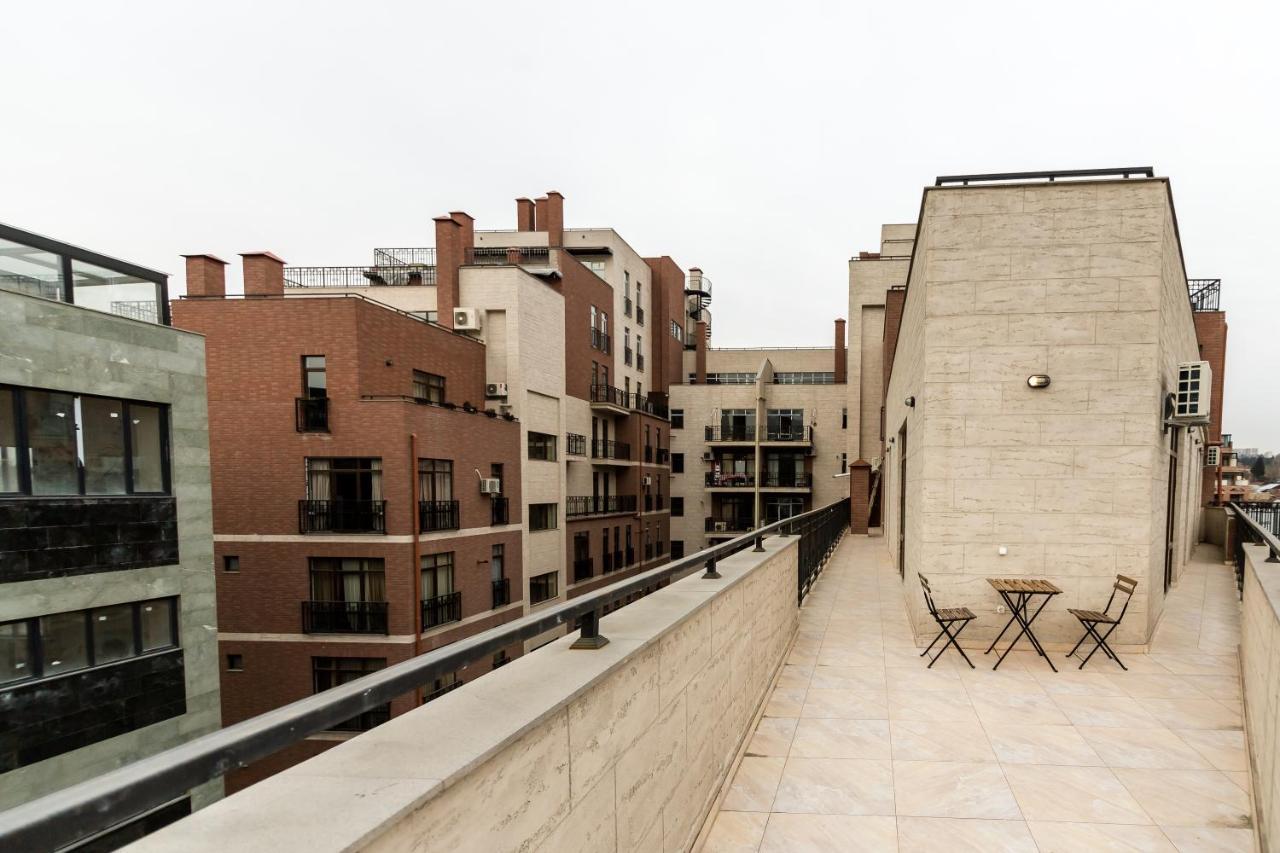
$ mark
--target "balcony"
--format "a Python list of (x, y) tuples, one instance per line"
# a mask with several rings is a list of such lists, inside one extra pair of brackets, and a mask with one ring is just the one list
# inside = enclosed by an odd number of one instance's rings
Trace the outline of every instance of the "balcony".
[(422, 625), (424, 630), (461, 620), (461, 592), (454, 592), (422, 600)]
[(636, 556), (635, 549), (631, 546), (627, 546), (625, 553), (626, 558), (625, 565), (630, 567), (636, 563)]
[(659, 494), (644, 494), (643, 501), (644, 512), (656, 512), (663, 511), (667, 508), (667, 503), (665, 495)]
[(645, 323), (645, 312), (642, 306), (636, 305), (636, 321), (638, 325), (643, 326)]
[(624, 364), (627, 366), (631, 366), (633, 362), (633, 351), (631, 347), (625, 345), (624, 350)]
[(388, 602), (302, 601), (302, 632), (308, 634), (388, 634)]
[(590, 387), (589, 398), (592, 409), (608, 411), (617, 414), (629, 414), (628, 399), (630, 395), (618, 388), (603, 384), (594, 384)]
[(812, 485), (811, 476), (808, 472), (767, 472), (761, 475), (760, 484), (760, 489), (798, 490), (810, 490)]
[(712, 290), (712, 282), (704, 276), (695, 276), (691, 275), (687, 278), (684, 292), (687, 295), (700, 297), (700, 301), (707, 303), (711, 302)]
[(546, 246), (524, 246), (522, 247), (476, 247), (466, 250), (465, 263), (469, 265), (500, 266), (510, 266), (525, 265), (545, 267), (551, 265), (550, 250)]
[(754, 521), (750, 515), (726, 515), (718, 517), (707, 517), (704, 521), (704, 532), (716, 536), (733, 536), (754, 530)]
[(459, 500), (447, 500), (443, 501), (419, 501), (419, 528), (421, 532), (456, 530), (460, 528), (459, 511)]
[(496, 609), (510, 603), (510, 579), (506, 577), (502, 577), (491, 582), (492, 590), (492, 607)]
[(726, 489), (753, 488), (755, 484), (755, 478), (753, 474), (732, 472), (717, 474), (713, 472), (705, 472), (704, 477), (704, 487), (710, 489)]
[(607, 333), (601, 330), (592, 328), (591, 333), (591, 347), (607, 354), (611, 352), (611, 338)]
[(613, 558), (613, 553), (605, 551), (602, 555), (602, 574), (607, 574), (615, 569), (615, 564)]
[(667, 405), (637, 394), (629, 395), (629, 404), (631, 409), (664, 419), (669, 418), (669, 411)]
[(296, 432), (329, 432), (329, 398), (324, 397), (295, 398)]
[(570, 496), (566, 498), (566, 517), (571, 518), (590, 516), (635, 513), (637, 504), (635, 495), (607, 495), (603, 496)]
[(1220, 310), (1220, 297), (1221, 279), (1187, 279), (1188, 291), (1191, 305), (1193, 312), (1216, 312)]
[(509, 498), (501, 496), (491, 496), (491, 526), (505, 525), (509, 523)]
[(813, 427), (791, 426), (792, 427), (767, 428), (761, 436), (760, 444), (772, 444), (776, 443), (787, 444), (811, 444), (813, 440)]
[(624, 296), (624, 315), (628, 317), (632, 316), (632, 300), (630, 296)]
[(717, 426), (707, 425), (704, 430), (706, 443), (754, 443), (755, 437), (755, 427), (751, 425)]
[(386, 500), (310, 500), (304, 499), (299, 501), (299, 533), (385, 533)]
[(594, 560), (590, 557), (575, 559), (573, 562), (573, 576), (574, 582), (578, 582), (590, 579), (593, 575), (594, 571)]
[(587, 440), (584, 435), (573, 433), (566, 433), (566, 453), (569, 455), (586, 456), (587, 452)]
[(595, 460), (629, 461), (631, 457), (631, 447), (629, 443), (610, 440), (593, 439), (591, 457)]

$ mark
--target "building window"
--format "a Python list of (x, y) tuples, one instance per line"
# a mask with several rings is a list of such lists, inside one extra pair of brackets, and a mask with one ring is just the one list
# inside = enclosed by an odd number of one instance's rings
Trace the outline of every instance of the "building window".
[(446, 401), (445, 390), (445, 378), (441, 375), (415, 370), (413, 374), (413, 395), (416, 400), (434, 404), (442, 404)]
[(766, 425), (768, 440), (801, 440), (804, 435), (804, 409), (790, 408), (792, 409), (768, 409)]
[(422, 594), (424, 599), (430, 599), (454, 593), (454, 552), (448, 552), (440, 553), (423, 555), (421, 559), (422, 583)]
[(491, 549), (490, 572), (491, 576), (491, 580), (495, 582), (500, 581), (504, 578), (505, 544), (494, 544)]
[[(313, 692), (318, 693), (347, 683), (386, 667), (386, 658), (357, 658), (313, 657)], [(334, 726), (331, 730), (340, 731), (366, 731), (386, 721), (390, 715), (390, 705), (386, 704), (378, 708), (370, 710)]]
[(814, 371), (800, 371), (796, 372), (774, 372), (774, 384), (812, 384), (829, 385), (834, 384), (834, 372)]
[(243, 671), (243, 656), (240, 654), (228, 654), (226, 657), (226, 667), (228, 671)]
[(530, 598), (530, 603), (535, 605), (555, 598), (558, 594), (558, 573), (553, 571), (531, 577), (529, 582)]
[(308, 398), (324, 398), (328, 396), (327, 389), (326, 357), (322, 355), (303, 355), (302, 360), (302, 396)]
[(318, 602), (383, 602), (387, 600), (386, 593), (384, 561), (380, 558), (311, 557), (309, 561), (311, 600)]
[(841, 429), (847, 429), (848, 423), (848, 411), (847, 407), (842, 408), (841, 423)]
[(1214, 445), (1206, 447), (1205, 465), (1211, 467), (1217, 467), (1219, 463), (1220, 453), (1220, 446)]
[(670, 556), (673, 561), (684, 557), (684, 544), (683, 540), (672, 540), (670, 543)]
[(530, 431), (528, 435), (528, 458), (533, 460), (556, 461), (556, 435)]
[(0, 685), (58, 675), (76, 670), (113, 663), (179, 645), (176, 598), (164, 598), (54, 614), (0, 624)]
[(0, 387), (0, 493), (41, 495), (162, 494), (168, 491), (168, 450), (167, 407), (132, 401), (14, 387)]
[(453, 460), (441, 459), (419, 459), (419, 478), (420, 500), (427, 502), (445, 502), (453, 500), (452, 490)]
[(753, 384), (756, 379), (756, 374), (751, 372), (728, 372), (710, 373), (706, 374), (706, 384), (718, 384), (722, 385), (731, 384)]
[(672, 473), (684, 473), (684, 453), (671, 453), (671, 469)]
[(536, 531), (556, 529), (558, 525), (557, 514), (559, 504), (553, 503), (530, 504), (529, 511), (529, 530)]
[(223, 560), (223, 567), (225, 572), (229, 572), (238, 573), (240, 570), (240, 557), (233, 555), (224, 555)]
[(684, 513), (684, 498), (679, 496), (671, 496), (670, 512), (673, 517), (683, 517)]
[[(642, 297), (642, 284), (638, 280), (635, 287), (636, 317), (638, 325), (644, 325), (644, 311)], [(637, 345), (637, 352), (639, 352), (639, 348)]]
[(671, 409), (669, 414), (670, 418), (670, 429), (684, 429), (684, 413), (682, 409)]
[(330, 458), (309, 457), (305, 460), (307, 476), (307, 499), (313, 501), (381, 501), (381, 459), (348, 457)]

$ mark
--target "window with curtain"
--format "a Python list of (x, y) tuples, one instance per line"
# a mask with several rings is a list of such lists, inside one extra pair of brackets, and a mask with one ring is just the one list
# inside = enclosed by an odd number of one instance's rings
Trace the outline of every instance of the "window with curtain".
[(382, 499), (381, 488), (381, 458), (322, 458), (308, 457), (306, 461), (307, 483), (307, 499), (315, 500), (369, 501)]
[(383, 602), (387, 600), (386, 593), (384, 560), (379, 558), (312, 557), (310, 561), (311, 600), (325, 602)]
[(413, 395), (417, 400), (438, 404), (445, 403), (445, 380), (443, 376), (427, 372), (414, 370), (413, 375)]
[(424, 600), (430, 599), (449, 594), (454, 592), (454, 553), (449, 551), (444, 553), (422, 555), (421, 562), (422, 594)]
[(453, 481), (453, 461), (445, 459), (419, 459), (419, 477), (420, 499), (427, 502), (444, 501), (449, 501), (453, 499), (452, 489)]

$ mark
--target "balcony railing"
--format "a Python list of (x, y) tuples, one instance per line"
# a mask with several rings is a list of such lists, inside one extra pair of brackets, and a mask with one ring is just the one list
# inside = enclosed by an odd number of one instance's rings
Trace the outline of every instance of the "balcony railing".
[(634, 547), (628, 545), (625, 552), (626, 558), (625, 565), (629, 566), (635, 564), (636, 560), (636, 555)]
[(643, 326), (645, 323), (645, 312), (642, 306), (636, 305), (636, 318), (637, 324)]
[(654, 557), (654, 542), (646, 542), (643, 549), (645, 562), (651, 561)]
[(645, 445), (643, 452), (643, 461), (647, 463), (652, 463), (654, 458), (654, 450), (652, 445)]
[(587, 440), (584, 435), (572, 433), (566, 433), (566, 452), (570, 455), (587, 455)]
[(645, 356), (641, 353), (637, 352), (636, 357), (636, 369), (642, 372), (645, 368)]
[(374, 260), (375, 266), (409, 266), (430, 268), (430, 280), (424, 283), (435, 283), (436, 249), (429, 247), (409, 247), (405, 248), (374, 248)]
[(813, 427), (792, 426), (778, 428), (767, 428), (761, 438), (762, 441), (771, 442), (812, 442)]
[(625, 565), (623, 561), (623, 552), (620, 550), (615, 550), (612, 554), (612, 559), (611, 563), (612, 567), (612, 571), (618, 571), (624, 568)]
[(506, 577), (502, 577), (491, 582), (492, 588), (492, 607), (496, 608), (510, 604), (510, 579)]
[(1194, 312), (1219, 312), (1221, 279), (1188, 279), (1188, 288), (1191, 307)]
[(493, 496), (491, 499), (491, 525), (495, 526), (500, 525), (504, 525), (509, 523), (509, 498), (501, 496)]
[(337, 633), (388, 634), (388, 602), (339, 601), (302, 601), (302, 633)]
[(329, 397), (301, 397), (295, 399), (296, 431), (301, 432), (329, 432), (329, 427), (328, 413), (329, 409)]
[(645, 494), (643, 503), (645, 512), (651, 512), (666, 510), (666, 499), (665, 495), (659, 494)]
[(385, 533), (386, 500), (310, 500), (304, 499), (299, 501), (299, 533)]
[(761, 475), (760, 484), (761, 488), (811, 488), (811, 477), (809, 473), (805, 472), (782, 473), (776, 472), (767, 472)]
[(629, 407), (635, 410), (658, 417), (666, 419), (669, 415), (668, 407), (664, 404), (653, 400), (639, 394), (631, 394), (629, 397)]
[(576, 582), (588, 579), (593, 575), (594, 567), (593, 558), (588, 557), (573, 560), (573, 573), (574, 581)]
[(738, 516), (706, 517), (704, 521), (704, 532), (716, 534), (726, 534), (752, 530), (754, 522), (751, 516), (742, 515)]
[(396, 264), (385, 266), (351, 266), (305, 267), (285, 266), (284, 271), (284, 287), (289, 288), (359, 288), (373, 286), (413, 286), (435, 283), (435, 268), (418, 268)]
[(453, 530), (459, 529), (459, 500), (445, 500), (443, 501), (420, 501), (419, 506), (419, 525), (422, 532)]
[(566, 516), (571, 518), (584, 516), (629, 513), (636, 512), (636, 495), (608, 495), (606, 496), (567, 496), (566, 501)]
[(705, 472), (704, 477), (704, 488), (749, 488), (755, 486), (755, 479), (754, 474), (733, 472), (716, 474), (715, 472)]
[(550, 264), (550, 252), (549, 247), (525, 246), (523, 247), (477, 247), (469, 249), (465, 252), (466, 263), (470, 265), (494, 265), (498, 266), (527, 264), (545, 266)]
[(669, 464), (670, 460), (670, 450), (667, 448), (658, 448), (656, 452), (656, 460), (658, 464)]
[(461, 592), (454, 592), (422, 600), (422, 624), (424, 630), (441, 625), (461, 621)]
[(625, 345), (624, 350), (624, 364), (628, 366), (632, 365), (633, 359), (633, 351), (631, 347)]
[(710, 442), (733, 441), (737, 442), (754, 441), (755, 437), (755, 430), (754, 426), (741, 425), (729, 427), (719, 427), (707, 425), (705, 429), (705, 441)]
[(618, 388), (603, 384), (593, 384), (590, 389), (590, 402), (612, 405), (621, 408), (627, 408), (629, 395)]
[(591, 329), (591, 346), (607, 354), (611, 352), (611, 338), (607, 333), (597, 329)]
[(630, 296), (624, 296), (624, 316), (632, 316), (632, 300)]
[(607, 551), (602, 554), (602, 574), (606, 574), (614, 570), (615, 565), (613, 559), (613, 553)]
[(594, 439), (592, 445), (591, 458), (600, 459), (631, 460), (631, 447), (629, 443), (610, 440)]

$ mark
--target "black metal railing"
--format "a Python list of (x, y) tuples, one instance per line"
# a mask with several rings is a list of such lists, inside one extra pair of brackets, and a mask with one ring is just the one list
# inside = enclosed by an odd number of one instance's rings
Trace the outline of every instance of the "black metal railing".
[(1262, 528), (1268, 530), (1273, 536), (1280, 537), (1280, 502), (1267, 502), (1235, 501), (1231, 504), (1238, 509), (1243, 511)]
[(474, 247), (465, 251), (465, 262), (470, 265), (500, 265), (532, 264), (545, 265), (550, 263), (549, 247), (526, 246), (522, 247)]
[(388, 602), (340, 601), (302, 601), (302, 615), (303, 633), (351, 633), (388, 634)]
[(665, 419), (669, 417), (668, 405), (638, 394), (631, 394), (629, 401), (629, 407), (634, 410)]
[(594, 560), (590, 557), (575, 559), (573, 562), (573, 576), (575, 582), (585, 580), (591, 578), (594, 572)]
[(628, 546), (625, 551), (626, 557), (625, 565), (634, 565), (636, 561), (636, 556), (634, 547)]
[(300, 397), (295, 399), (295, 408), (296, 428), (297, 432), (329, 432), (329, 397)]
[(743, 531), (751, 531), (754, 526), (753, 517), (745, 515), (735, 516), (707, 517), (704, 521), (704, 532), (715, 534), (739, 534)]
[(304, 499), (299, 501), (299, 533), (331, 532), (336, 533), (385, 533), (386, 500), (310, 500)]
[(767, 472), (762, 474), (760, 481), (761, 488), (811, 488), (811, 475), (806, 472), (794, 472), (790, 473), (774, 472)]
[(1153, 167), (1124, 167), (1099, 169), (1067, 170), (940, 176), (936, 178), (936, 186), (951, 184), (967, 185), (971, 183), (1013, 182), (1045, 180), (1052, 182), (1060, 178), (1074, 179), (1104, 177), (1121, 177), (1126, 179), (1133, 175), (1150, 178), (1154, 176)]
[(602, 574), (606, 574), (616, 569), (615, 566), (612, 552), (606, 551), (602, 553), (602, 558), (601, 562), (602, 566)]
[(605, 353), (610, 353), (611, 339), (607, 333), (599, 329), (592, 328), (590, 338), (591, 346)]
[(633, 359), (633, 352), (632, 348), (628, 346), (624, 346), (624, 363), (628, 366), (632, 365)]
[(502, 496), (491, 496), (491, 525), (504, 525), (509, 523), (509, 498)]
[(813, 438), (813, 427), (796, 426), (777, 428), (767, 428), (760, 439), (765, 442), (811, 442)]
[(423, 282), (430, 284), (435, 283), (436, 249), (431, 247), (407, 247), (405, 248), (374, 248), (374, 258), (375, 266), (395, 266), (400, 265), (430, 268), (430, 281)]
[(712, 289), (712, 282), (704, 276), (696, 278), (687, 278), (685, 286), (685, 293), (688, 295), (698, 295), (704, 297), (707, 302), (711, 301)]
[(598, 459), (631, 460), (631, 447), (629, 443), (611, 440), (593, 439), (591, 457)]
[(511, 600), (510, 595), (510, 579), (506, 577), (502, 577), (491, 582), (492, 588), (492, 608), (497, 608), (509, 604)]
[(664, 494), (645, 494), (643, 504), (645, 512), (652, 512), (665, 510), (667, 505), (666, 498)]
[(642, 353), (636, 352), (636, 370), (643, 371), (645, 367), (645, 357)]
[(587, 451), (587, 440), (585, 435), (570, 433), (566, 433), (566, 452), (570, 455), (586, 455)]
[(704, 475), (704, 487), (709, 488), (728, 488), (753, 487), (755, 483), (755, 478), (753, 474), (731, 472), (718, 474), (707, 471)]
[(1191, 306), (1194, 312), (1219, 312), (1221, 279), (1188, 279), (1188, 289)]
[(285, 266), (283, 275), (285, 288), (350, 288), (376, 286), (411, 286), (435, 283), (435, 268), (417, 268), (396, 264), (385, 266), (351, 266), (305, 267)]
[(461, 592), (453, 592), (422, 600), (422, 625), (424, 630), (445, 624), (461, 621)]
[(440, 500), (436, 501), (419, 501), (419, 529), (423, 532), (451, 530), (459, 529), (460, 525), (459, 500)]
[(593, 384), (590, 388), (590, 402), (608, 404), (627, 409), (629, 395), (620, 389), (613, 386), (602, 384)]
[(352, 719), (382, 717), (389, 702), (514, 645), (568, 625), (579, 625), (585, 646), (597, 648), (604, 644), (599, 634), (599, 614), (645, 591), (701, 571), (706, 579), (720, 578), (716, 562), (752, 546), (763, 551), (763, 538), (799, 534), (798, 593), (803, 596), (847, 529), (848, 500), (839, 502), (766, 527), (526, 615), (308, 697), (207, 734), (0, 813), (0, 850), (53, 850), (71, 845), (172, 801), (174, 791), (187, 790), (273, 754), (320, 731), (331, 730)]
[(715, 426), (707, 425), (705, 429), (705, 440), (709, 442), (734, 441), (755, 441), (755, 427), (747, 425), (723, 426)]
[(575, 517), (636, 512), (636, 495), (607, 495), (605, 496), (567, 496), (566, 501), (566, 517)]
[(636, 318), (637, 324), (643, 326), (645, 323), (645, 312), (642, 306), (636, 305)]
[(654, 557), (654, 545), (652, 541), (644, 543), (643, 551), (644, 561), (647, 562), (651, 561)]
[(643, 461), (647, 463), (652, 463), (654, 458), (654, 450), (652, 445), (645, 445), (643, 451)]

